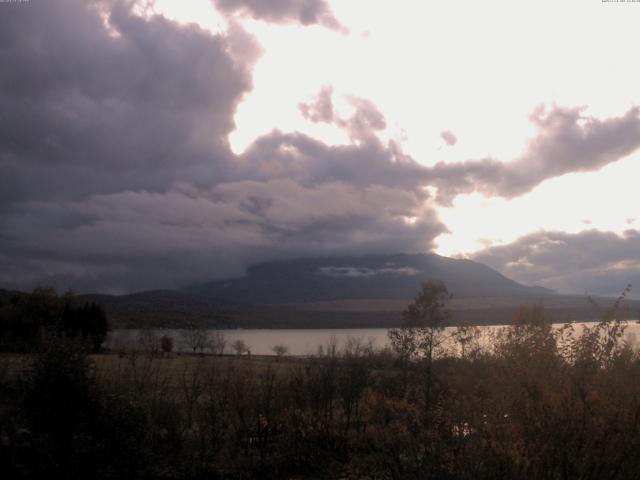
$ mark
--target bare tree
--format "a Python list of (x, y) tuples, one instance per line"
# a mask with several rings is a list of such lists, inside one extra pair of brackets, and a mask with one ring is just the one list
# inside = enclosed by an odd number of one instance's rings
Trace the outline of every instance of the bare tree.
[(371, 366), (369, 360), (373, 353), (373, 344), (371, 341), (367, 342), (356, 338), (349, 338), (346, 342), (338, 375), (337, 386), (338, 393), (342, 403), (345, 416), (345, 430), (348, 431), (352, 425), (352, 421), (359, 418), (359, 405), (364, 391), (369, 383), (370, 371)]
[(158, 336), (156, 332), (148, 328), (144, 328), (139, 331), (136, 341), (137, 341), (137, 345), (142, 352), (151, 357), (159, 356), (160, 348), (160, 341)]
[(204, 358), (199, 358), (195, 365), (184, 361), (179, 379), (179, 385), (182, 392), (183, 403), (186, 415), (186, 425), (187, 429), (191, 429), (193, 425), (194, 416), (200, 397), (203, 395), (205, 387), (205, 378), (204, 374), (205, 370)]
[(287, 346), (283, 345), (276, 345), (272, 347), (272, 351), (274, 352), (277, 357), (277, 361), (278, 360), (287, 354), (289, 350)]
[(190, 328), (183, 330), (181, 334), (184, 342), (189, 349), (194, 353), (202, 353), (207, 346), (207, 330), (201, 327), (191, 326)]
[(244, 340), (240, 339), (236, 339), (231, 345), (232, 349), (235, 351), (236, 355), (241, 355), (244, 353), (249, 351), (250, 347), (246, 344)]
[(434, 356), (441, 348), (445, 340), (444, 328), (451, 317), (450, 311), (445, 308), (447, 303), (452, 298), (447, 288), (443, 282), (437, 281), (430, 281), (423, 284), (420, 292), (403, 313), (403, 325), (398, 329), (391, 329), (388, 333), (393, 349), (406, 359), (418, 358), (423, 361), (425, 368), (425, 401), (428, 408), (431, 402), (432, 378), (432, 368)]
[(460, 354), (463, 359), (472, 358), (479, 354), (481, 347), (480, 345), (481, 331), (479, 327), (464, 323), (457, 326), (455, 330), (451, 334), (451, 338), (460, 348)]
[(208, 347), (211, 352), (215, 355), (223, 356), (223, 355), (228, 343), (228, 341), (223, 333), (219, 331), (215, 331), (208, 339)]
[(445, 327), (451, 316), (449, 311), (445, 307), (451, 296), (443, 282), (430, 281), (423, 284), (419, 294), (403, 313), (403, 325), (398, 329), (390, 329), (389, 336), (393, 348), (401, 354), (412, 356), (421, 356), (431, 361), (436, 350), (441, 346), (445, 339), (443, 332)]

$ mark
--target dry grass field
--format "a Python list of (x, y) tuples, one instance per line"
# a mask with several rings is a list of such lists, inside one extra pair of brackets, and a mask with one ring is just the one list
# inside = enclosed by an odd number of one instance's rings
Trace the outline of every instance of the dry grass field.
[[(292, 367), (301, 365), (306, 359), (298, 357), (283, 357), (254, 355), (248, 356), (226, 355), (222, 356), (212, 355), (197, 355), (182, 353), (174, 353), (159, 355), (148, 355), (144, 353), (131, 351), (125, 355), (114, 353), (106, 353), (92, 354), (87, 357), (90, 367), (96, 376), (96, 380), (107, 379), (115, 381), (134, 371), (146, 376), (152, 374), (168, 386), (174, 387), (178, 386), (180, 379), (186, 374), (190, 374), (196, 371), (204, 372), (215, 369), (220, 370), (231, 368), (257, 374), (262, 373), (269, 369), (275, 372), (285, 372)], [(33, 354), (1, 353), (0, 358), (0, 380), (11, 382), (18, 380), (28, 374), (34, 358)]]

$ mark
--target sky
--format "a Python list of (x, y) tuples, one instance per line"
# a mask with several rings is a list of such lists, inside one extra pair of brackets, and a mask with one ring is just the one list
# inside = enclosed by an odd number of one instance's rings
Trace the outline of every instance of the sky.
[(518, 281), (571, 293), (619, 294), (629, 282), (640, 287), (640, 70), (635, 60), (639, 37), (640, 3), (587, 0), (512, 2), (504, 0), (432, 2), (413, 0), (30, 0), (0, 4), (0, 287), (25, 289), (44, 284), (82, 292), (123, 293), (154, 288), (178, 288), (205, 281), (242, 275), (251, 264), (275, 259), (372, 253), (435, 253), (480, 261)]

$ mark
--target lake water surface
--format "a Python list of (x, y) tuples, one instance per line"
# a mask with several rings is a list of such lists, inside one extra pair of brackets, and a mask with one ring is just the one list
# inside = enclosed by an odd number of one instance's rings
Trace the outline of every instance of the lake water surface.
[[(388, 329), (380, 328), (364, 328), (362, 329), (244, 329), (222, 330), (207, 330), (208, 334), (212, 336), (217, 332), (223, 334), (229, 345), (225, 353), (233, 353), (230, 344), (237, 340), (243, 340), (249, 347), (252, 354), (257, 355), (273, 355), (273, 346), (280, 345), (287, 347), (289, 355), (304, 356), (317, 354), (319, 346), (325, 347), (334, 340), (340, 350), (351, 339), (372, 344), (374, 348), (384, 348), (390, 344), (387, 335)], [(140, 330), (113, 330), (106, 345), (111, 348), (119, 348), (135, 344), (140, 334)], [(189, 350), (183, 336), (183, 331), (174, 329), (163, 330), (157, 329), (150, 331), (159, 338), (163, 335), (167, 335), (173, 338), (175, 343), (175, 351), (184, 352)], [(636, 338), (640, 338), (640, 325), (635, 319), (628, 322), (625, 334), (627, 340), (635, 343)], [(484, 340), (490, 337), (491, 332), (504, 327), (500, 326), (480, 326)], [(581, 327), (590, 323), (576, 323), (576, 331), (579, 332)], [(454, 328), (446, 328), (444, 334), (454, 332)], [(561, 324), (555, 326), (560, 329)]]

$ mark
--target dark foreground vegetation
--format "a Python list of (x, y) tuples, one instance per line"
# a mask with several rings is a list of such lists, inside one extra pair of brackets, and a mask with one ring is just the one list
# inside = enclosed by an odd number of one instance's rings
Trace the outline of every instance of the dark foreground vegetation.
[(423, 479), (636, 479), (640, 470), (640, 354), (623, 339), (625, 324), (617, 318), (622, 296), (600, 321), (578, 334), (570, 324), (561, 329), (551, 328), (541, 307), (521, 309), (515, 316), (513, 324), (494, 335), (489, 344), (481, 342), (479, 329), (461, 325), (453, 335), (454, 344), (444, 342), (447, 292), (441, 284), (428, 284), (404, 313), (404, 327), (390, 332), (393, 350), (379, 352), (356, 340), (339, 350), (328, 344), (312, 358), (259, 360), (236, 357), (161, 354), (159, 349), (131, 350), (120, 355), (89, 355), (92, 343), (65, 331), (43, 337), (33, 355), (0, 357), (0, 460), (3, 478), (90, 479), (181, 479), (318, 478)]

